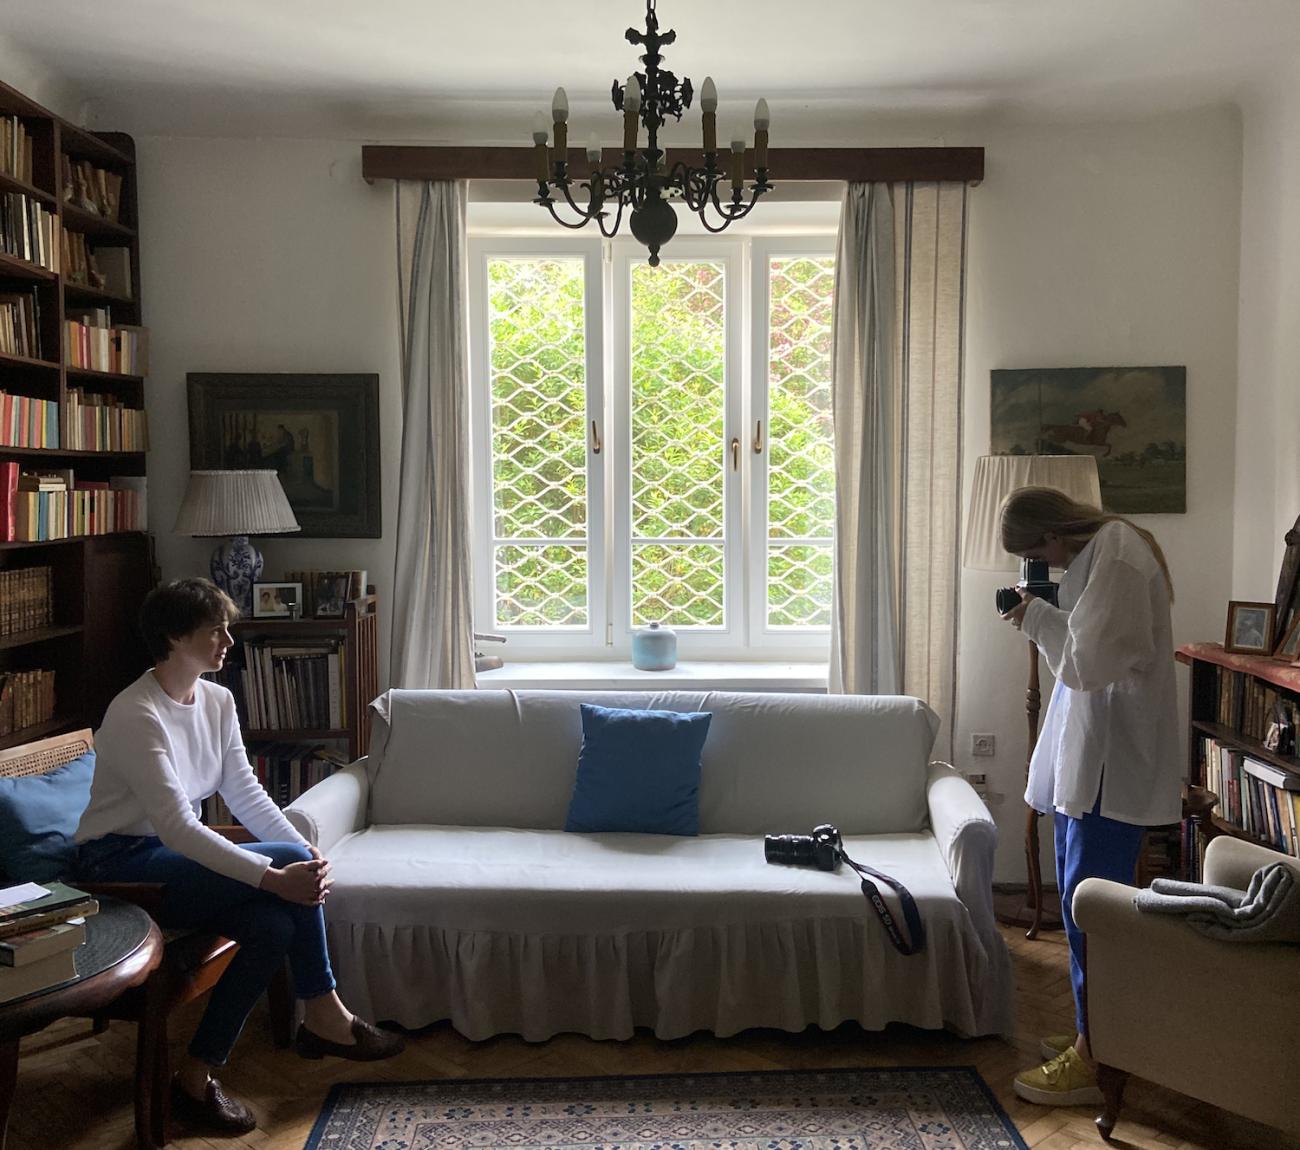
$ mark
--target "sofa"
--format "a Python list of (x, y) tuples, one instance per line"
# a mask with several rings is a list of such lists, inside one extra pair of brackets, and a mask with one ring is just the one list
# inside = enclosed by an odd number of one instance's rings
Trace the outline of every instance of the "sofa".
[[(1010, 955), (993, 919), (991, 885), (996, 828), (975, 791), (949, 765), (928, 761), (939, 719), (915, 698), (702, 692), (434, 691), (390, 690), (374, 701), (369, 755), (318, 783), (285, 810), (290, 820), (332, 863), (333, 887), (326, 906), (327, 937), (341, 996), (361, 1014), (416, 1029), (446, 1018), (470, 1040), (508, 1032), (539, 1041), (563, 1032), (620, 1040), (641, 1026), (668, 1040), (703, 1029), (723, 1037), (754, 1026), (795, 1031), (853, 1020), (872, 1030), (897, 1022), (973, 1035), (1009, 1032), (1013, 1018)], [(563, 831), (582, 738), (580, 704), (712, 714), (701, 762), (698, 837), (631, 833), (575, 834)], [(839, 825), (848, 854), (902, 881), (916, 900), (927, 933), (923, 952), (909, 957), (896, 951), (851, 871), (768, 865), (763, 855), (765, 833), (805, 833), (827, 820)], [(898, 915), (898, 898), (881, 884), (887, 905)]]

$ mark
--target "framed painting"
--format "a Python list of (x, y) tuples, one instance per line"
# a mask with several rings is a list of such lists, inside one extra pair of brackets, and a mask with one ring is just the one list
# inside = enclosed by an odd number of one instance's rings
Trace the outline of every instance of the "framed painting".
[(991, 371), (991, 454), (1016, 455), (1090, 454), (1097, 459), (1103, 505), (1107, 511), (1123, 514), (1186, 513), (1186, 368), (1181, 366), (1143, 367), (1004, 369)]
[(191, 469), (275, 469), (302, 530), (301, 537), (381, 537), (378, 374), (333, 374), (191, 373), (187, 374)]

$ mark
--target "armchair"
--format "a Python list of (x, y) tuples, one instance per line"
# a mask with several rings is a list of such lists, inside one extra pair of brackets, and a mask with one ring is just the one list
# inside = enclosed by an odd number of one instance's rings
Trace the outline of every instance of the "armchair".
[[(1072, 907), (1075, 920), (1087, 936), (1088, 1029), (1105, 1108), (1095, 1123), (1108, 1143), (1117, 1120), (1129, 1071), (1168, 1088), (1294, 1134), (1300, 1134), (1300, 1093), (1295, 1088), (1295, 1059), (1284, 1054), (1297, 1051), (1295, 1028), (1300, 1012), (1300, 947), (1291, 944), (1227, 942), (1205, 937), (1179, 918), (1141, 913), (1134, 908), (1132, 887), (1094, 878), (1079, 884)], [(1256, 869), (1284, 858), (1279, 853), (1226, 835), (1212, 840), (1205, 855), (1204, 882), (1244, 890)], [(1284, 860), (1300, 872), (1300, 859)]]

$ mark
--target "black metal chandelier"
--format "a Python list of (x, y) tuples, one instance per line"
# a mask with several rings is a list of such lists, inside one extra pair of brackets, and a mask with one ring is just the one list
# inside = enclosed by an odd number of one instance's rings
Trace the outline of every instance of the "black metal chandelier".
[[(557, 223), (576, 230), (595, 220), (606, 238), (617, 234), (626, 207), (632, 235), (649, 249), (649, 265), (660, 264), (659, 249), (675, 235), (678, 221), (671, 200), (680, 198), (709, 232), (718, 233), (749, 214), (760, 196), (772, 188), (767, 178), (769, 111), (764, 98), (756, 104), (753, 183), (744, 187), (745, 140), (738, 136), (730, 141), (730, 162), (726, 171), (719, 162), (716, 125), (717, 93), (711, 78), (706, 78), (699, 96), (703, 115), (703, 167), (693, 167), (680, 160), (668, 167), (665, 151), (658, 146), (658, 133), (670, 115), (680, 122), (683, 110), (690, 107), (694, 91), (690, 81), (661, 68), (661, 46), (675, 43), (675, 30), (660, 33), (654, 0), (648, 0), (644, 33), (628, 27), (625, 38), (634, 45), (645, 45), (644, 72), (630, 75), (625, 85), (613, 81), (611, 102), (624, 113), (623, 159), (620, 165), (600, 168), (601, 148), (596, 132), (588, 139), (587, 156), (593, 167), (587, 179), (578, 183), (576, 200), (567, 164), (568, 99), (563, 88), (557, 88), (552, 105), (554, 132), (553, 159), (548, 153), (548, 137), (543, 113), (537, 113), (533, 134), (537, 164), (538, 194), (534, 202), (547, 208)], [(576, 217), (570, 220), (558, 210), (553, 188)], [(638, 121), (647, 129), (647, 145), (638, 149)], [(731, 189), (725, 200), (718, 188), (729, 176)]]

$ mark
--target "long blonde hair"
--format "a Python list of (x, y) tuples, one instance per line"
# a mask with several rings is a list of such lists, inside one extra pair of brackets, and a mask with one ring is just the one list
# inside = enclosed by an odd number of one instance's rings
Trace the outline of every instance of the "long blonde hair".
[(1124, 522), (1141, 537), (1151, 550), (1162, 572), (1172, 601), (1173, 597), (1172, 579), (1162, 550), (1152, 534), (1123, 516), (1106, 512), (1088, 504), (1077, 502), (1053, 487), (1022, 487), (1005, 498), (1000, 511), (1000, 533), (1002, 546), (1008, 552), (1019, 554), (1042, 545), (1048, 532), (1077, 543), (1080, 549), (1108, 522)]

